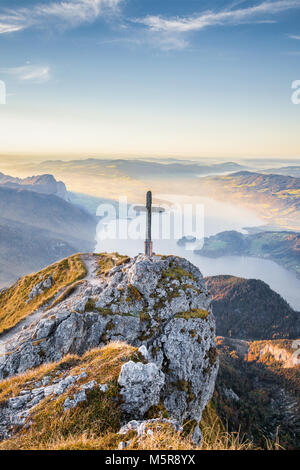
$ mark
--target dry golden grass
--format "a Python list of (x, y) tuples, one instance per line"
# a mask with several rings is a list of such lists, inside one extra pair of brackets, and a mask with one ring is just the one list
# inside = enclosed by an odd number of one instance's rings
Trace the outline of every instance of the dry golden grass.
[[(56, 370), (57, 364), (56, 363), (52, 364), (47, 364), (43, 365), (36, 369), (29, 370), (22, 374), (9, 379), (4, 380), (0, 382), (0, 404), (7, 400), (9, 398), (17, 396), (21, 390), (25, 388), (27, 384), (39, 381), (45, 376)], [(70, 356), (66, 356), (63, 360), (69, 360)]]
[[(66, 437), (61, 433), (58, 430), (53, 438), (49, 438), (46, 442), (41, 438), (33, 441), (30, 434), (19, 439), (12, 439), (0, 444), (0, 450), (20, 450), (24, 449), (33, 450), (116, 450), (121, 441), (127, 442), (126, 450), (191, 450), (195, 451), (208, 450), (259, 450), (249, 441), (243, 441), (239, 433), (228, 433), (224, 432), (214, 433), (209, 432), (204, 434), (203, 442), (201, 446), (196, 446), (193, 444), (190, 436), (186, 437), (179, 433), (174, 431), (171, 426), (163, 424), (159, 424), (148, 428), (153, 431), (153, 435), (146, 435), (141, 438), (132, 435), (124, 436), (109, 431), (103, 434), (91, 433), (87, 431), (80, 434), (75, 433)], [(270, 445), (269, 449), (274, 450), (274, 446)]]
[(255, 448), (252, 442), (244, 440), (242, 436), (238, 433), (228, 433), (216, 412), (211, 401), (204, 410), (200, 426), (203, 434), (203, 440), (201, 446), (195, 446), (192, 441), (193, 423), (189, 422), (185, 423), (183, 435), (177, 432), (169, 425), (158, 425), (150, 429), (154, 430), (154, 435), (148, 435), (138, 442), (137, 438), (133, 439), (128, 449), (147, 450), (236, 450), (252, 450)]
[[(66, 372), (70, 375), (78, 375), (84, 370), (87, 375), (58, 398), (48, 397), (35, 407), (28, 419), (31, 423), (30, 428), (19, 431), (11, 438), (0, 443), (0, 450), (113, 450), (117, 449), (121, 441), (125, 442), (129, 450), (255, 450), (253, 443), (245, 439), (238, 433), (228, 433), (210, 402), (203, 414), (201, 425), (203, 436), (202, 446), (198, 447), (192, 443), (191, 436), (193, 426), (191, 422), (185, 424), (183, 433), (176, 432), (170, 425), (162, 422), (153, 424), (148, 428), (154, 432), (139, 439), (133, 431), (129, 432), (126, 436), (118, 434), (121, 420), (121, 401), (117, 381), (122, 365), (129, 360), (141, 360), (138, 349), (121, 342), (113, 342), (102, 348), (91, 350), (81, 357), (73, 355), (67, 356), (57, 363), (45, 365), (14, 378), (0, 382), (0, 402), (17, 395), (22, 389), (34, 387), (34, 383), (46, 376), (56, 377), (59, 371), (59, 377), (63, 377)], [(79, 389), (82, 384), (95, 380), (99, 383), (107, 383), (109, 387), (108, 391), (103, 394), (97, 387), (87, 392), (87, 401), (80, 403), (77, 407), (64, 412), (63, 403), (67, 397), (72, 397)], [(280, 448), (278, 443), (267, 442), (267, 448), (271, 450)], [(157, 411), (157, 416), (152, 417), (160, 417)]]
[(0, 403), (12, 397), (17, 396), (21, 390), (25, 388), (29, 383), (33, 383), (39, 381), (44, 377), (50, 375), (55, 372), (69, 370), (71, 375), (76, 375), (80, 374), (83, 367), (89, 376), (87, 380), (98, 380), (102, 383), (110, 381), (119, 375), (121, 367), (124, 361), (133, 356), (138, 357), (137, 349), (123, 342), (114, 341), (110, 343), (102, 348), (96, 348), (86, 353), (81, 357), (74, 355), (68, 355), (56, 363), (49, 363), (27, 371), (14, 377), (0, 381)]
[(105, 275), (113, 268), (120, 265), (130, 261), (130, 257), (121, 255), (116, 252), (113, 253), (102, 253), (98, 255), (98, 261), (99, 269), (97, 273), (98, 276)]
[(89, 433), (84, 433), (80, 435), (76, 434), (66, 438), (58, 433), (53, 440), (49, 439), (46, 443), (35, 440), (33, 444), (32, 439), (24, 437), (22, 440), (13, 439), (15, 440), (6, 441), (4, 448), (0, 443), (0, 450), (54, 450), (113, 450), (117, 449), (121, 438), (117, 433), (108, 432), (104, 435), (92, 435)]
[(60, 303), (66, 299), (72, 294), (74, 293), (79, 286), (83, 285), (86, 281), (82, 279), (81, 279), (70, 285), (62, 292), (62, 294), (57, 297), (51, 304), (47, 309), (48, 310), (52, 309), (52, 308)]
[[(13, 327), (23, 319), (52, 299), (62, 289), (68, 286), (76, 281), (85, 277), (87, 273), (85, 266), (79, 255), (74, 255), (52, 265), (37, 273), (25, 276), (12, 286), (0, 294), (0, 333)], [(31, 301), (29, 301), (29, 295), (34, 286), (43, 280), (47, 279), (51, 275), (53, 279), (52, 286), (41, 294), (37, 296)]]
[(197, 451), (206, 450), (254, 450), (254, 445), (249, 441), (243, 442), (240, 435), (226, 432), (212, 432), (211, 429), (208, 433), (204, 432), (202, 446), (195, 446), (192, 441), (190, 435), (186, 437), (175, 431), (169, 426), (160, 426), (161, 429), (154, 431), (153, 435), (145, 435), (140, 441), (135, 437), (127, 448), (129, 450), (199, 450)]
[[(23, 388), (33, 388), (35, 382), (46, 376), (57, 377), (56, 372), (60, 372), (59, 378), (63, 377), (66, 370), (69, 375), (80, 375), (83, 371), (88, 375), (75, 384), (63, 394), (57, 398), (47, 397), (35, 407), (28, 419), (32, 423), (29, 429), (17, 433), (14, 438), (3, 441), (0, 445), (0, 450), (21, 449), (36, 449), (47, 448), (59, 439), (67, 440), (82, 436), (83, 434), (100, 436), (106, 433), (115, 432), (120, 428), (121, 412), (119, 391), (117, 381), (123, 362), (139, 359), (139, 354), (136, 348), (120, 342), (114, 342), (100, 349), (95, 349), (88, 352), (82, 357), (74, 356), (67, 356), (59, 362), (43, 366), (14, 378), (0, 383), (0, 389), (2, 402), (13, 396), (17, 395)], [(88, 400), (65, 412), (63, 410), (63, 404), (67, 397), (72, 397), (79, 389), (82, 384), (93, 380), (110, 385), (108, 391), (104, 393), (97, 388), (87, 392)]]

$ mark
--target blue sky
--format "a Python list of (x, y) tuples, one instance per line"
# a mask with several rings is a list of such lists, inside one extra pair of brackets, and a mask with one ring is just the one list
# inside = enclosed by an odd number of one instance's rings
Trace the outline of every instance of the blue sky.
[(108, 154), (206, 156), (230, 158), (248, 156), (300, 156), (300, 107), (291, 103), (291, 83), (300, 78), (300, 0), (247, 1), (199, 0), (69, 0), (62, 1), (0, 0), (0, 79), (6, 83), (8, 104), (0, 106), (0, 153), (62, 153), (86, 155)]

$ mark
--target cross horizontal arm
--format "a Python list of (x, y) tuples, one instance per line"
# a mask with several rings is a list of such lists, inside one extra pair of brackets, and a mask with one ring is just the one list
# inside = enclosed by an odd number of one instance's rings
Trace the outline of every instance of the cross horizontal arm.
[(137, 212), (147, 212), (147, 208), (144, 206), (135, 206), (133, 209)]
[[(134, 209), (137, 212), (146, 212), (148, 211), (147, 207), (143, 206), (135, 206)], [(165, 210), (164, 208), (156, 207), (152, 207), (150, 212), (161, 213), (165, 212)]]
[(162, 213), (165, 212), (165, 209), (160, 207), (152, 207), (152, 212)]

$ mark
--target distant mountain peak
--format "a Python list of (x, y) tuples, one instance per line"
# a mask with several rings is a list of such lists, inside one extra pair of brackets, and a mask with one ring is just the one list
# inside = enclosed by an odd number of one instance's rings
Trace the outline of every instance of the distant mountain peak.
[(69, 202), (69, 196), (65, 184), (61, 181), (57, 181), (52, 174), (46, 174), (36, 175), (24, 178), (13, 177), (4, 174), (0, 172), (0, 186), (4, 187), (8, 187), (16, 189), (23, 189), (45, 194), (50, 195), (55, 195)]

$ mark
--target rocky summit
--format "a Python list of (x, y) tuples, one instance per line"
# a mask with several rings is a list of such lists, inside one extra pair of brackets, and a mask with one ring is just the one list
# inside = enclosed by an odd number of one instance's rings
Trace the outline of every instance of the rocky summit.
[[(109, 382), (90, 375), (84, 365), (76, 371), (67, 360), (70, 354), (85, 358), (87, 354), (104, 357), (100, 348), (107, 347), (111, 344), (126, 344), (135, 350), (122, 359), (116, 378), (117, 394), (120, 400), (120, 427), (134, 420), (140, 423), (151, 417), (154, 421), (163, 415), (174, 427), (189, 422), (193, 423), (193, 438), (195, 443), (201, 440), (200, 422), (203, 411), (213, 394), (218, 368), (218, 360), (215, 342), (215, 322), (211, 307), (211, 300), (201, 273), (197, 268), (184, 259), (172, 256), (154, 256), (150, 258), (142, 255), (133, 258), (112, 254), (84, 254), (72, 261), (72, 277), (68, 271), (68, 262), (58, 263), (39, 273), (20, 281), (9, 289), (0, 293), (0, 346), (2, 353), (0, 360), (0, 380), (4, 380), (3, 384), (16, 379), (18, 386), (8, 387), (8, 392), (0, 394), (0, 438), (7, 438), (13, 435), (15, 426), (27, 428), (34, 420), (35, 410), (50, 398), (62, 400), (61, 413), (70, 412), (86, 401), (89, 393), (96, 390), (102, 398), (111, 390)], [(1, 315), (1, 298), (5, 297), (6, 313), (11, 302), (19, 306), (19, 317), (9, 329), (4, 328), (5, 315)], [(47, 372), (39, 373), (39, 380), (26, 380), (26, 374), (35, 374), (28, 369), (39, 370), (65, 360), (65, 366), (57, 368), (55, 374)], [(71, 281), (59, 284), (57, 271), (64, 269), (64, 278)], [(74, 266), (80, 271), (77, 277)]]

